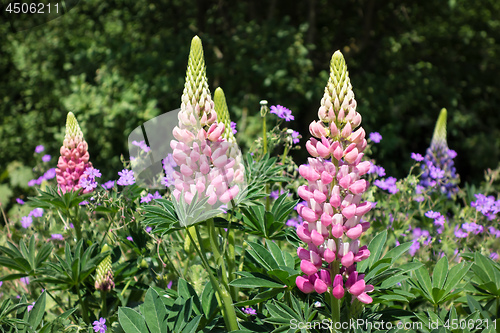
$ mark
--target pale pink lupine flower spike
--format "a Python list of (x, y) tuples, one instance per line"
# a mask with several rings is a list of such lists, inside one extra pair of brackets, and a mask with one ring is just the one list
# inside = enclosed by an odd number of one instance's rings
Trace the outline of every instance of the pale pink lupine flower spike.
[(179, 122), (172, 132), (176, 140), (172, 140), (170, 145), (173, 150), (173, 159), (180, 168), (173, 175), (175, 188), (172, 193), (178, 201), (182, 192), (185, 200), (189, 205), (196, 194), (201, 198), (208, 197), (208, 204), (213, 205), (218, 202), (226, 204), (236, 197), (240, 191), (237, 184), (243, 182), (244, 174), (235, 166), (236, 160), (230, 155), (231, 147), (235, 145), (224, 138), (225, 127), (223, 122), (217, 122), (217, 114), (215, 110), (214, 102), (211, 97), (206, 77), (202, 46), (200, 38), (196, 36), (192, 41), (186, 76), (186, 80), (182, 98), (181, 109), (178, 116)]
[[(65, 193), (69, 191), (77, 191), (82, 190), (81, 181), (89, 177), (83, 173), (88, 168), (92, 168), (92, 164), (89, 160), (88, 143), (83, 139), (83, 134), (73, 113), (69, 112), (67, 116), (66, 131), (63, 145), (60, 149), (61, 156), (59, 158), (56, 170), (56, 175), (59, 188), (62, 193)], [(88, 193), (92, 191), (92, 188), (87, 189), (83, 189), (82, 193)]]
[(356, 110), (356, 103), (343, 56), (338, 50), (333, 55), (330, 68), (331, 72), (318, 113), (319, 121), (313, 121), (309, 127), (312, 137), (306, 144), (306, 148), (312, 157), (308, 158), (308, 164), (299, 166), (299, 172), (309, 183), (298, 188), (298, 194), (307, 204), (298, 204), (297, 211), (305, 222), (297, 228), (297, 236), (307, 244), (307, 249), (302, 247), (298, 248), (298, 255), (301, 260), (300, 268), (305, 275), (297, 277), (296, 282), (299, 289), (305, 293), (316, 292), (320, 293), (327, 292), (332, 293), (335, 298), (340, 299), (344, 297), (345, 292), (351, 293), (352, 298), (364, 303), (371, 303), (373, 299), (366, 293), (373, 290), (373, 286), (365, 284), (364, 277), (356, 272), (356, 263), (368, 258), (370, 253), (366, 245), (360, 246), (359, 237), (370, 225), (361, 218), (372, 208), (371, 202), (362, 202), (362, 195), (368, 187), (367, 181), (361, 178), (370, 168), (370, 163), (366, 161), (361, 162), (367, 142), (364, 129), (360, 127), (361, 117)]

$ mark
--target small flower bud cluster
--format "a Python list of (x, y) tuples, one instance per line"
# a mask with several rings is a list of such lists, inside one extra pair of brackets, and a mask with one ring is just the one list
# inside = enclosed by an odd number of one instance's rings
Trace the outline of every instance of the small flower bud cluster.
[[(81, 184), (85, 182), (89, 176), (85, 172), (88, 168), (92, 168), (92, 164), (89, 160), (88, 146), (87, 142), (83, 139), (83, 134), (73, 113), (69, 111), (67, 118), (65, 139), (59, 153), (62, 155), (59, 158), (56, 170), (56, 175), (59, 188), (63, 193), (70, 191), (78, 191), (82, 188)], [(92, 191), (93, 187), (88, 187), (83, 189), (83, 193), (88, 193)]]
[(312, 158), (308, 159), (309, 164), (299, 166), (299, 174), (308, 181), (308, 185), (299, 186), (298, 194), (307, 204), (298, 204), (297, 211), (304, 220), (303, 224), (297, 228), (297, 236), (307, 244), (307, 248), (299, 247), (297, 252), (301, 261), (300, 268), (306, 275), (297, 277), (296, 282), (299, 289), (306, 293), (315, 291), (319, 293), (330, 292), (338, 299), (344, 298), (345, 290), (363, 303), (371, 303), (372, 298), (366, 293), (373, 290), (373, 286), (365, 284), (364, 275), (356, 272), (356, 263), (368, 258), (370, 253), (366, 246), (360, 246), (359, 236), (369, 228), (370, 224), (361, 218), (372, 208), (371, 202), (362, 202), (362, 195), (368, 187), (367, 181), (360, 178), (370, 170), (370, 161), (361, 162), (367, 142), (364, 129), (360, 127), (356, 129), (361, 124), (361, 116), (356, 110), (356, 103), (343, 56), (338, 50), (332, 57), (330, 78), (325, 91), (318, 114), (320, 121), (313, 121), (309, 127), (312, 137), (305, 145)]
[(235, 143), (228, 142), (224, 136), (227, 132), (223, 122), (217, 122), (217, 116), (214, 103), (211, 98), (206, 77), (201, 40), (196, 36), (192, 41), (181, 108), (178, 118), (180, 124), (174, 128), (173, 135), (178, 140), (172, 140), (170, 145), (173, 150), (172, 156), (179, 169), (173, 173), (174, 184), (175, 188), (172, 193), (177, 200), (183, 192), (185, 202), (190, 203), (196, 194), (200, 198), (208, 197), (208, 204), (213, 205), (218, 201), (226, 204), (237, 196), (239, 192), (238, 184), (244, 181), (243, 169), (236, 160), (236, 155), (232, 153)]
[[(107, 291), (114, 289), (115, 285), (113, 279), (113, 273), (111, 263), (112, 265), (111, 255), (107, 255), (101, 262), (97, 267), (96, 271), (95, 286), (96, 290)], [(110, 250), (108, 245), (106, 243), (103, 247), (101, 252), (105, 252)]]

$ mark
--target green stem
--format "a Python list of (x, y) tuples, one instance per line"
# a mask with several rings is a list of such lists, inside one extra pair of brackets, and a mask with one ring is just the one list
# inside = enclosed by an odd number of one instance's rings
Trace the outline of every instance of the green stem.
[[(209, 276), (211, 283), (219, 297), (217, 299), (219, 306), (223, 312), (223, 316), (227, 329), (231, 331), (239, 329), (236, 314), (234, 309), (233, 302), (231, 296), (223, 286), (221, 287), (217, 280), (214, 276), (212, 271), (205, 256), (197, 245), (191, 234), (188, 231), (188, 235), (192, 242), (196, 252), (200, 256), (203, 265)], [(198, 226), (196, 224), (195, 228), (197, 237), (199, 241), (200, 247), (202, 247), (202, 239), (199, 233)]]
[[(329, 294), (330, 296), (331, 315), (331, 319), (333, 323), (333, 327), (335, 327), (335, 323), (340, 322), (340, 300), (336, 298), (331, 294)], [(333, 280), (338, 273), (339, 275), (340, 268), (338, 259), (331, 263), (331, 279)]]
[(81, 240), (82, 238), (82, 232), (81, 225), (80, 221), (78, 217), (78, 212), (75, 208), (75, 211), (74, 226), (75, 230), (77, 239), (77, 242)]
[(101, 316), (102, 318), (106, 318), (108, 314), (107, 309), (106, 295), (106, 291), (102, 290), (101, 289), (100, 295), (101, 293)]
[(263, 121), (263, 151), (264, 155), (267, 154), (267, 137), (266, 120), (266, 116), (262, 117)]
[[(229, 289), (229, 283), (226, 268), (224, 261), (223, 253), (220, 252), (218, 237), (218, 233), (216, 230), (213, 219), (209, 219), (207, 222), (210, 244), (214, 257), (216, 265), (217, 271), (220, 266), (222, 282), (227, 291)], [(199, 246), (202, 246), (201, 242)]]
[(283, 165), (285, 162), (286, 157), (289, 151), (289, 147), (288, 143), (285, 147), (282, 157), (281, 162)]
[(77, 293), (79, 301), (83, 319), (85, 323), (90, 324), (89, 318), (88, 316), (88, 312), (86, 304), (82, 299), (79, 285), (76, 285)]

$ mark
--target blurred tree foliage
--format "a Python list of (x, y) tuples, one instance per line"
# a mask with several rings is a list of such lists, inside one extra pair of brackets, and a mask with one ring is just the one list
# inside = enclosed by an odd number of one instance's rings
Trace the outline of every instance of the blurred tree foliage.
[[(376, 150), (376, 157), (389, 175), (401, 177), (408, 172), (411, 151), (424, 153), (431, 140), (432, 131), (440, 109), (448, 108), (448, 144), (458, 152), (456, 164), (463, 181), (483, 180), (483, 169), (497, 167), (500, 151), (500, 80), (500, 2), (494, 0), (474, 1), (395, 1), (355, 0), (335, 2), (324, 0), (296, 1), (159, 0), (155, 1), (112, 0), (108, 1), (85, 0), (61, 17), (29, 30), (13, 33), (3, 11), (0, 26), (0, 171), (15, 159), (29, 166), (36, 144), (44, 144), (51, 155), (57, 155), (62, 141), (66, 112), (71, 111), (76, 114), (88, 141), (93, 164), (103, 172), (104, 180), (117, 178), (116, 172), (121, 169), (120, 154), (126, 154), (127, 137), (131, 130), (159, 114), (179, 107), (190, 41), (196, 33), (203, 39), (208, 74), (212, 92), (218, 85), (224, 89), (233, 119), (239, 126), (238, 138), (248, 148), (260, 131), (258, 111), (260, 99), (267, 99), (271, 105), (280, 104), (293, 110), (296, 120), (290, 126), (308, 137), (308, 123), (317, 117), (317, 110), (327, 78), (329, 60), (335, 50), (340, 49), (345, 55), (366, 132), (377, 131), (385, 137)], [(296, 157), (305, 158), (304, 149)]]

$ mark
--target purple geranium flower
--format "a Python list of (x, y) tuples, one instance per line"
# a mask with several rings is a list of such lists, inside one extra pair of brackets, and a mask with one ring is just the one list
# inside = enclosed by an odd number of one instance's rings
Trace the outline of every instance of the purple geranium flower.
[(64, 239), (64, 237), (60, 234), (51, 234), (51, 238), (52, 240), (56, 240), (63, 241)]
[(377, 132), (373, 132), (369, 134), (369, 138), (372, 142), (376, 143), (379, 143), (382, 139), (382, 137), (380, 133)]
[(276, 114), (279, 118), (284, 119), (286, 120), (284, 121), (289, 121), (294, 120), (294, 116), (292, 115), (292, 111), (280, 105), (275, 105), (277, 106), (271, 106), (270, 111), (271, 109), (270, 113)]
[(51, 155), (46, 154), (46, 156), (45, 154), (42, 158), (42, 161), (46, 163), (50, 161), (51, 159)]
[(397, 179), (393, 177), (388, 177), (388, 178), (374, 181), (374, 185), (384, 190), (388, 190), (390, 192), (388, 193), (394, 194), (398, 192), (399, 191), (396, 185)]
[(120, 173), (119, 171), (118, 174), (120, 177), (118, 181), (117, 182), (118, 185), (124, 186), (131, 185), (135, 183), (135, 180), (133, 171), (127, 169), (123, 169)]
[(106, 182), (101, 186), (106, 189), (110, 189), (114, 187), (115, 183), (115, 181), (114, 180), (110, 180)]
[(25, 204), (25, 203), (22, 199), (18, 198), (16, 198), (16, 202), (21, 205)]
[(84, 174), (86, 175), (90, 178), (95, 179), (96, 177), (99, 178), (103, 175), (100, 172), (100, 170), (92, 167), (85, 169)]
[(105, 325), (106, 321), (107, 320), (101, 317), (99, 320), (100, 321), (94, 321), (93, 324), (93, 328), (96, 333), (105, 333), (107, 329), (107, 326)]
[(149, 193), (146, 196), (142, 197), (141, 198), (140, 203), (148, 203), (153, 200), (153, 195)]
[(245, 314), (250, 315), (255, 315), (257, 314), (256, 310), (250, 307), (246, 308), (242, 308), (242, 310)]
[(421, 154), (417, 153), (411, 153), (411, 158), (418, 162), (420, 162), (424, 160), (424, 158)]
[(56, 172), (55, 168), (52, 168), (48, 170), (44, 173), (43, 178), (45, 178), (47, 180), (52, 179), (56, 176)]
[(21, 223), (22, 227), (26, 229), (30, 227), (33, 222), (32, 217), (30, 216), (23, 216), (21, 219)]
[(39, 153), (43, 152), (45, 148), (44, 147), (43, 145), (38, 145), (37, 147), (36, 145), (35, 152), (35, 153)]
[(293, 144), (295, 144), (299, 143), (300, 139), (301, 136), (299, 132), (293, 130), (291, 135)]
[(44, 212), (45, 211), (41, 208), (36, 208), (32, 210), (29, 214), (29, 216), (34, 217), (42, 217)]

